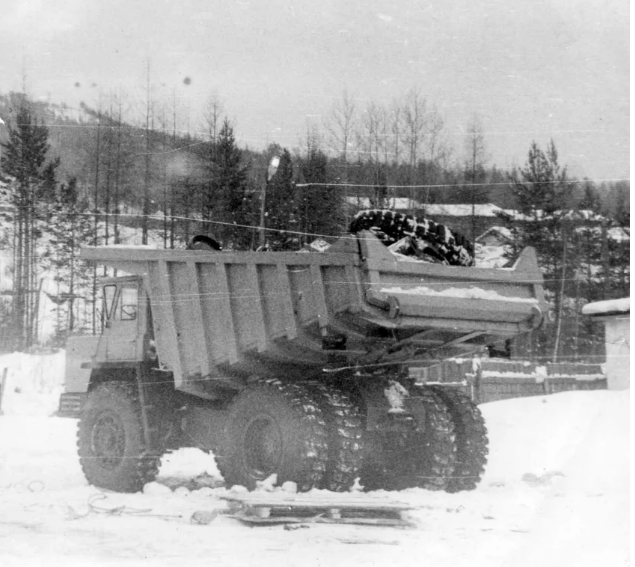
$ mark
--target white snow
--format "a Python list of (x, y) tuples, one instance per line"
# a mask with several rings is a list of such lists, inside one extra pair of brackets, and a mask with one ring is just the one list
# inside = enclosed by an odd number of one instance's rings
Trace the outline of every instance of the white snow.
[(630, 297), (628, 298), (616, 299), (596, 302), (585, 305), (582, 309), (582, 313), (586, 315), (603, 315), (617, 313), (630, 313)]
[[(474, 567), (626, 566), (629, 560), (629, 393), (622, 391), (575, 392), (497, 402), (481, 406), (490, 434), (490, 459), (484, 479), (476, 491), (451, 494), (414, 489), (398, 492), (371, 492), (366, 497), (386, 501), (401, 501), (415, 506), (412, 517), (417, 527), (410, 529), (366, 526), (305, 524), (305, 529), (287, 530), (282, 526), (250, 527), (222, 513), (227, 504), (219, 497), (228, 493), (210, 455), (186, 448), (164, 458), (159, 478), (137, 494), (116, 494), (86, 485), (75, 452), (76, 420), (51, 417), (63, 368), (62, 356), (31, 357), (12, 355), (0, 357), (0, 366), (12, 364), (10, 388), (20, 387), (5, 399), (5, 415), (0, 417), (0, 561), (3, 566), (170, 565), (241, 567), (323, 566)], [(316, 499), (328, 496), (323, 490), (310, 493)]]
[(141, 244), (110, 244), (106, 247), (110, 248), (122, 250), (128, 250), (126, 249), (135, 250), (152, 250), (159, 249), (158, 243), (154, 243), (145, 245)]
[(535, 378), (537, 383), (544, 381), (541, 376), (532, 374), (514, 372), (496, 371), (484, 370), (481, 375), (485, 378), (489, 377), (508, 378)]
[(462, 288), (448, 288), (443, 290), (437, 291), (425, 286), (418, 286), (408, 289), (404, 289), (400, 287), (392, 287), (382, 288), (378, 291), (385, 293), (392, 294), (423, 295), (426, 296), (438, 296), (471, 299), (478, 299), (511, 302), (516, 302), (537, 303), (536, 298), (524, 298), (503, 296), (492, 290), (486, 290), (478, 287)]
[(475, 246), (476, 268), (503, 268), (509, 261), (509, 259), (505, 257), (506, 248), (503, 246), (487, 246), (477, 242)]
[(491, 203), (489, 204), (477, 204), (473, 206), (470, 204), (429, 204), (425, 205), (426, 214), (434, 217), (435, 215), (444, 216), (451, 216), (462, 217), (474, 215), (478, 217), (494, 217), (503, 212), (505, 210)]

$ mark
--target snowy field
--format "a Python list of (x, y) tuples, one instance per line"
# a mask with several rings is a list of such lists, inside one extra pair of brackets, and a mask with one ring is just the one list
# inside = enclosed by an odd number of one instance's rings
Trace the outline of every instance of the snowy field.
[(0, 370), (10, 367), (0, 423), (0, 566), (112, 565), (237, 566), (366, 566), (471, 567), (624, 566), (629, 564), (629, 391), (587, 391), (505, 401), (481, 405), (490, 433), (490, 462), (481, 486), (473, 492), (452, 494), (415, 490), (370, 493), (367, 497), (415, 504), (414, 528), (306, 524), (303, 529), (287, 530), (282, 526), (250, 527), (220, 513), (209, 525), (191, 523), (196, 511), (223, 511), (226, 503), (218, 497), (227, 492), (211, 457), (195, 450), (183, 450), (164, 459), (158, 482), (147, 485), (143, 494), (126, 495), (101, 491), (85, 483), (75, 453), (76, 420), (52, 417), (60, 390), (63, 361), (62, 354), (41, 357), (14, 354), (0, 357)]

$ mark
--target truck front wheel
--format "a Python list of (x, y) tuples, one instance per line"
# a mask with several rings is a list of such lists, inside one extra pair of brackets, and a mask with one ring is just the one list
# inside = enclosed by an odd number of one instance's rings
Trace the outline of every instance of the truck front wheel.
[(242, 485), (251, 490), (256, 488), (258, 481), (262, 481), (276, 473), (279, 486), (286, 481), (296, 482), (299, 491), (306, 491), (319, 486), (325, 473), (328, 456), (326, 427), (322, 412), (305, 389), (297, 385), (283, 383), (275, 379), (257, 379), (236, 397), (230, 410), (218, 458), (219, 468), (228, 485)]
[(133, 492), (140, 491), (146, 483), (154, 480), (158, 472), (160, 457), (150, 453), (146, 450), (136, 385), (120, 382), (106, 382), (95, 387), (89, 394), (84, 405), (78, 428), (78, 451), (83, 472), (89, 483), (101, 488), (122, 492)]

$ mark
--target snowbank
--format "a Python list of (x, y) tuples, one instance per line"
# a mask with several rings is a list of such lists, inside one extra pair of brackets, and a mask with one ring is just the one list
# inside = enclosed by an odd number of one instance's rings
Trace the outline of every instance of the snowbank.
[(54, 354), (35, 355), (17, 352), (0, 356), (0, 380), (6, 368), (6, 380), (1, 409), (4, 415), (15, 415), (50, 416), (57, 410), (59, 397), (63, 388), (65, 365), (64, 351), (60, 351)]
[(620, 313), (630, 313), (630, 298), (621, 298), (623, 299), (618, 299), (602, 301), (587, 304), (582, 309), (582, 313), (585, 315), (606, 315)]

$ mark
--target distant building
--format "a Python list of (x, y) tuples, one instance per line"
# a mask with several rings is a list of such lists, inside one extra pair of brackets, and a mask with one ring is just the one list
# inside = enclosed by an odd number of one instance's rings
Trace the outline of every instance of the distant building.
[(583, 314), (603, 322), (605, 326), (606, 362), (607, 388), (615, 390), (628, 389), (630, 385), (630, 298), (596, 302), (585, 305), (582, 310)]
[(476, 238), (476, 243), (486, 246), (495, 247), (503, 247), (513, 242), (513, 235), (510, 229), (503, 226), (494, 226)]

